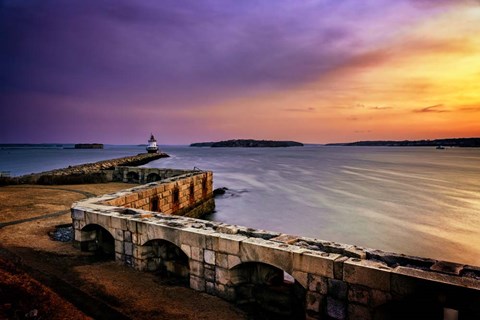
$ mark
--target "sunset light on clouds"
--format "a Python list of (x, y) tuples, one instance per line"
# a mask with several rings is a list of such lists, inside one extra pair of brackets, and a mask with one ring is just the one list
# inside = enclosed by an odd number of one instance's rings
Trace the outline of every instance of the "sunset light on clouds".
[(156, 133), (160, 144), (184, 144), (200, 141), (240, 138), (285, 139), (317, 143), (396, 139), (425, 139), (480, 136), (480, 2), (472, 0), (334, 1), (131, 1), (27, 1), (3, 1), (0, 5), (0, 143), (17, 142), (31, 143), (93, 141), (121, 144), (142, 143), (150, 132)]

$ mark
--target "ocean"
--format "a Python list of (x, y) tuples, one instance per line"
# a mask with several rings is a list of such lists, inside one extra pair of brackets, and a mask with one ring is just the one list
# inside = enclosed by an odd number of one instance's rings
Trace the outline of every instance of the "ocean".
[[(145, 167), (158, 167), (212, 170), (214, 174), (214, 188), (228, 187), (226, 194), (216, 198), (216, 212), (206, 218), (228, 223), (351, 244), (401, 253), (480, 266), (480, 149), (450, 148), (443, 150), (427, 147), (339, 147), (313, 146), (282, 148), (193, 148), (185, 146), (166, 146), (161, 149), (172, 157), (149, 162)], [(0, 149), (0, 171), (9, 171), (13, 176), (141, 153), (145, 148), (141, 146), (107, 146), (102, 150), (81, 150), (56, 148)]]

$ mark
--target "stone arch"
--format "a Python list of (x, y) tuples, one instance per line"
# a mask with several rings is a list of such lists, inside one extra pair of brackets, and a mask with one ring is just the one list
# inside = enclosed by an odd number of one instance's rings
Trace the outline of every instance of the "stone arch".
[(249, 312), (260, 315), (261, 318), (284, 319), (305, 319), (305, 303), (306, 289), (292, 276), (282, 269), (272, 265), (261, 262), (251, 261), (238, 264), (230, 269), (230, 280), (235, 292), (237, 303), (242, 306)]
[(101, 226), (97, 224), (90, 224), (81, 229), (82, 237), (90, 240), (80, 242), (82, 251), (87, 251), (94, 252), (99, 255), (108, 259), (115, 260), (115, 240), (112, 234), (108, 230)]
[(182, 249), (172, 242), (162, 239), (154, 239), (146, 242), (143, 246), (143, 251), (146, 258), (144, 262), (146, 270), (159, 273), (163, 277), (177, 280), (177, 282), (188, 286), (190, 271), (190, 260), (187, 254)]
[(150, 172), (147, 176), (146, 182), (149, 183), (161, 180), (161, 176), (157, 173), (153, 172), (151, 174)]
[(129, 171), (126, 176), (128, 184), (129, 183), (139, 183), (139, 173), (134, 171)]

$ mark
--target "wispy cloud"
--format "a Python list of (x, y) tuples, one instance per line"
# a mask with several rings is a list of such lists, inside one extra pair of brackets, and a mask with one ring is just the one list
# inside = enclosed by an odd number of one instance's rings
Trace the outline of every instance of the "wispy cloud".
[(375, 106), (373, 107), (369, 107), (370, 110), (388, 110), (393, 109), (393, 107), (383, 106)]
[(479, 112), (480, 110), (480, 105), (475, 105), (471, 106), (463, 106), (458, 109), (459, 111), (470, 112)]
[(307, 107), (309, 108), (288, 108), (284, 109), (284, 111), (293, 112), (306, 112), (308, 113), (315, 112), (315, 108), (311, 107)]
[(414, 111), (412, 112), (419, 113), (441, 113), (450, 112), (450, 110), (446, 109), (445, 108), (443, 104), (436, 104), (438, 105), (434, 105), (419, 109), (412, 110)]

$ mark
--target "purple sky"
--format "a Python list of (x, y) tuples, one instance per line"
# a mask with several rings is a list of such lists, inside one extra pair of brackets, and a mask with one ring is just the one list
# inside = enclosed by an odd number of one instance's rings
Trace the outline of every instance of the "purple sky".
[[(162, 145), (231, 138), (276, 138), (281, 136), (270, 130), (252, 112), (250, 126), (247, 131), (217, 131), (215, 124), (223, 120), (215, 116), (224, 103), (292, 89), (321, 79), (361, 56), (377, 50), (380, 45), (401, 35), (407, 26), (443, 11), (446, 6), (473, 5), (474, 1), (381, 0), (371, 1), (279, 1), (167, 1), (36, 0), (18, 1), (3, 0), (0, 5), (0, 143), (93, 142), (124, 144), (145, 143), (150, 133), (154, 133)], [(308, 142), (325, 142), (320, 133), (312, 132)], [(238, 105), (236, 110), (222, 110), (233, 119), (243, 110)], [(247, 136), (236, 136), (240, 132)], [(294, 139), (302, 137), (281, 137)]]

